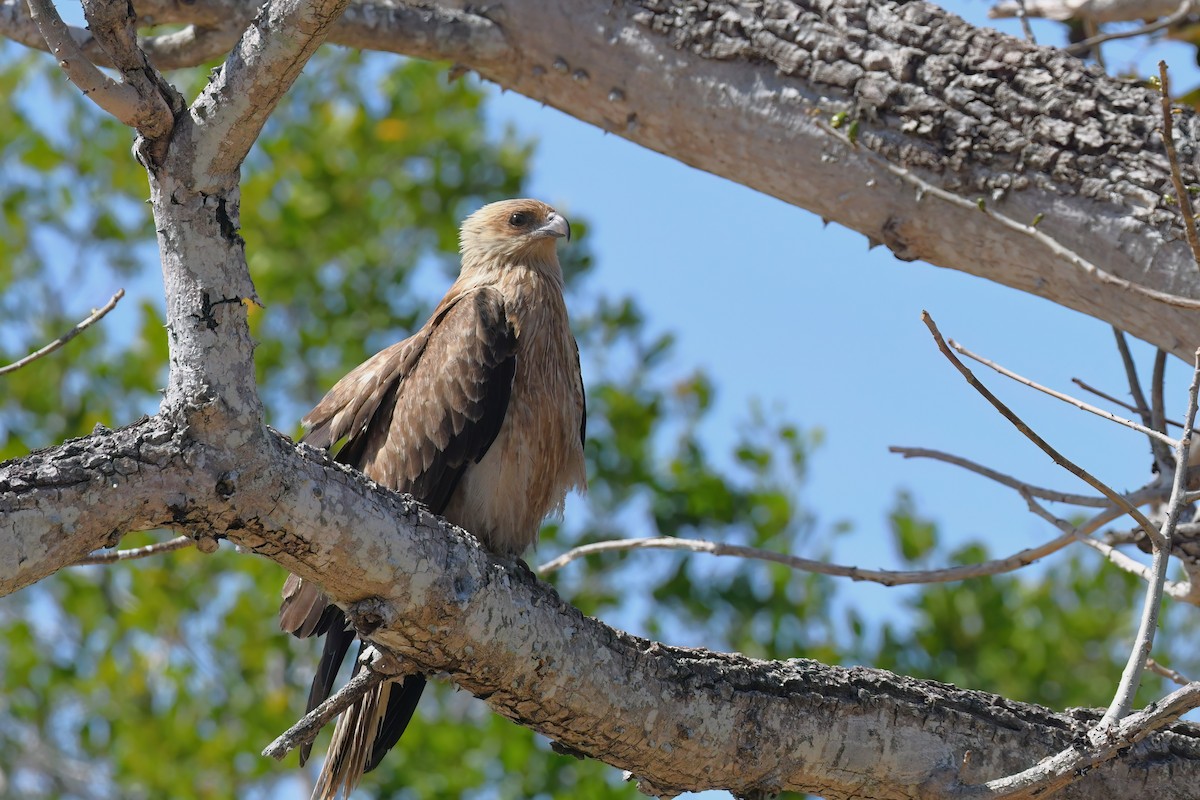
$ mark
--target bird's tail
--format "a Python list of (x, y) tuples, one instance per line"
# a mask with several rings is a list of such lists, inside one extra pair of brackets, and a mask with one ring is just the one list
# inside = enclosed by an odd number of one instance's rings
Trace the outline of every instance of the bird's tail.
[(340, 794), (348, 798), (362, 776), (376, 767), (386, 752), (394, 746), (408, 725), (425, 686), (424, 675), (410, 675), (400, 680), (387, 680), (373, 687), (338, 718), (330, 745), (312, 796), (312, 800), (335, 800)]

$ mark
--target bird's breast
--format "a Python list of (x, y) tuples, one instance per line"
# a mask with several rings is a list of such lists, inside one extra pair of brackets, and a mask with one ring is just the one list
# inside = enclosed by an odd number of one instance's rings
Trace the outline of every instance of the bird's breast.
[(560, 290), (552, 286), (539, 297), (537, 285), (518, 287), (524, 290), (506, 293), (506, 303), (517, 334), (516, 368), (509, 403), (501, 430), (481, 461), (469, 465), (445, 512), (448, 519), (481, 537), (485, 545), (496, 552), (519, 553), (535, 542), (544, 517), (559, 510), (571, 488), (585, 489), (586, 475), (581, 438), (584, 405), (577, 353)]

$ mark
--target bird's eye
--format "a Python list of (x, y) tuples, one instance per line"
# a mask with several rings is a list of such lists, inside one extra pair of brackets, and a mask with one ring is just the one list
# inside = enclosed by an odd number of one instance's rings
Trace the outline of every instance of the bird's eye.
[(514, 227), (523, 227), (527, 225), (529, 221), (529, 216), (528, 212), (522, 212), (517, 212), (512, 214), (509, 219), (509, 224)]

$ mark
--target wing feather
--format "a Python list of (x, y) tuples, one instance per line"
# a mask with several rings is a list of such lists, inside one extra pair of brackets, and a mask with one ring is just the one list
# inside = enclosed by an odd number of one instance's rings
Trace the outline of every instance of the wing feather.
[[(500, 432), (508, 407), (516, 366), (516, 334), (498, 291), (487, 287), (458, 292), (452, 288), (425, 327), (411, 337), (381, 351), (341, 379), (303, 420), (308, 431), (303, 441), (326, 449), (345, 439), (336, 460), (354, 466), (385, 486), (412, 494), (436, 513), (443, 513), (467, 465), (482, 459)], [(342, 715), (321, 780), (333, 780), (335, 787), (374, 767), (405, 729), (424, 687), (424, 676), (412, 676), (400, 686), (388, 686), (387, 697), (374, 697)], [(317, 588), (289, 575), (280, 614), (281, 627), (302, 638), (323, 632), (328, 636), (308, 701), (309, 711), (329, 696), (338, 668), (353, 638), (341, 613)]]

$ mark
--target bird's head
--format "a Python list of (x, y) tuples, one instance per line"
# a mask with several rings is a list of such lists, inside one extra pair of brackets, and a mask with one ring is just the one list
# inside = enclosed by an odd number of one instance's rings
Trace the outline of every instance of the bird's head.
[(489, 262), (521, 262), (533, 267), (544, 266), (558, 268), (555, 245), (558, 238), (570, 239), (570, 226), (567, 220), (550, 206), (540, 201), (531, 199), (514, 199), (492, 203), (483, 207), (468, 217), (461, 226), (460, 247), (465, 268), (473, 264), (481, 266)]

